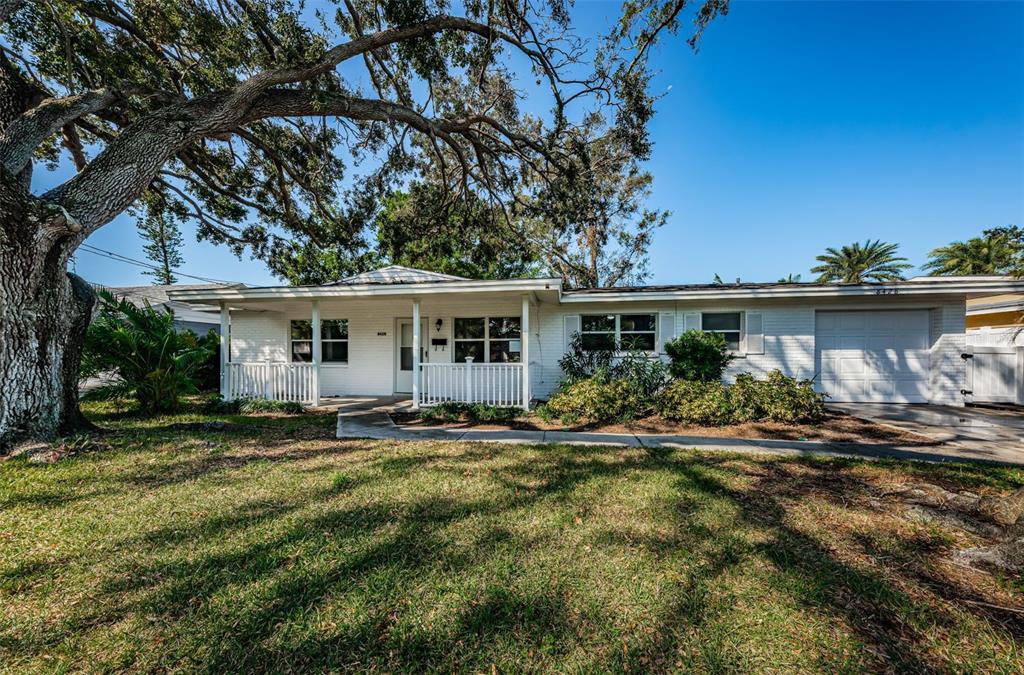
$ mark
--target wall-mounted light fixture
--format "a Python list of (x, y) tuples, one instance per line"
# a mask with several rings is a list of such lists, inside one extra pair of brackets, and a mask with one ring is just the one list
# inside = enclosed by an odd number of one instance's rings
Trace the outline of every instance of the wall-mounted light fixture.
[(435, 328), (438, 333), (442, 330), (443, 324), (443, 320), (440, 318), (438, 318), (435, 323)]

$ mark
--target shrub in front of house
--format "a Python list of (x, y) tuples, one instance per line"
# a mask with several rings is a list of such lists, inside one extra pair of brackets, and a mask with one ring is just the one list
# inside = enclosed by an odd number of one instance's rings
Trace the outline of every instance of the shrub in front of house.
[(606, 371), (600, 371), (595, 376), (563, 386), (546, 404), (546, 410), (566, 424), (575, 424), (584, 421), (598, 423), (620, 422), (644, 417), (652, 412), (652, 400), (642, 395), (635, 385), (626, 379), (612, 379)]
[(678, 380), (673, 382), (661, 392), (656, 401), (656, 410), (665, 419), (691, 425), (708, 426), (722, 426), (732, 422), (732, 404), (727, 387), (718, 381)]
[(670, 358), (669, 370), (674, 377), (684, 380), (692, 380), (706, 382), (715, 382), (719, 381), (728, 365), (735, 357), (729, 352), (726, 340), (720, 333), (708, 333), (698, 330), (689, 330), (665, 344), (665, 352)]
[(476, 422), (511, 423), (523, 416), (525, 411), (521, 408), (513, 407), (494, 406), (480, 403), (469, 404), (459, 402), (449, 401), (421, 409), (419, 413), (420, 418), (428, 421), (451, 422), (463, 421)]
[(718, 382), (704, 382), (680, 380), (669, 385), (657, 399), (658, 413), (666, 419), (694, 425), (718, 426), (728, 424), (761, 421), (785, 423), (816, 422), (824, 417), (824, 395), (814, 391), (811, 381), (798, 381), (774, 369), (765, 380), (756, 380), (751, 374), (740, 374), (733, 385), (724, 385)]
[(613, 349), (584, 349), (582, 335), (578, 332), (574, 332), (570, 338), (569, 344), (564, 354), (559, 360), (559, 365), (563, 374), (564, 382), (571, 384), (591, 377), (600, 370), (611, 368), (615, 353)]
[(269, 400), (258, 398), (243, 398), (228, 400), (217, 394), (206, 400), (202, 407), (204, 412), (211, 414), (243, 414), (268, 413), (300, 414), (305, 410), (300, 403), (293, 401), (285, 401)]
[(560, 362), (566, 376), (557, 392), (537, 413), (546, 421), (557, 418), (565, 424), (576, 424), (582, 421), (597, 423), (623, 422), (644, 417), (654, 413), (654, 399), (670, 380), (669, 367), (658, 358), (642, 351), (628, 350), (617, 355), (608, 350), (584, 351), (578, 334), (574, 334), (571, 349)]
[(772, 370), (766, 380), (757, 382), (758, 404), (761, 411), (761, 419), (769, 421), (787, 423), (820, 421), (825, 415), (824, 395), (815, 391), (810, 380), (799, 381), (785, 375), (780, 370)]
[(93, 397), (134, 397), (143, 413), (173, 412), (179, 409), (184, 396), (198, 392), (197, 378), (200, 368), (212, 357), (211, 340), (199, 338), (190, 331), (176, 332), (173, 314), (148, 307), (137, 307), (124, 299), (119, 299), (106, 289), (98, 292), (99, 302), (99, 315), (88, 328), (84, 343), (80, 377), (84, 379), (102, 373), (112, 376), (112, 382), (90, 392)]

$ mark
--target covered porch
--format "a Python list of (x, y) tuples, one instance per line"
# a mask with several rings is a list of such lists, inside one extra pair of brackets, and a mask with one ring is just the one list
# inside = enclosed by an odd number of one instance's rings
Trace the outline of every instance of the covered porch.
[(557, 288), (548, 286), (549, 280), (478, 281), (446, 280), (425, 283), (343, 284), (321, 287), (266, 289), (217, 289), (221, 330), (221, 393), (226, 399), (261, 398), (319, 406), (328, 398), (342, 396), (408, 396), (414, 409), (450, 401), (528, 407), (532, 396), (530, 368), (538, 343), (536, 316), (543, 301), (557, 301)]

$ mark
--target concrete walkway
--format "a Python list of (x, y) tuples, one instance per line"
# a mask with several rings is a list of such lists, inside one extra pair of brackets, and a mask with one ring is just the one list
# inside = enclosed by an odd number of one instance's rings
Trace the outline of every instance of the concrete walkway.
[(616, 434), (585, 432), (399, 427), (392, 422), (387, 411), (408, 406), (407, 400), (367, 398), (339, 402), (337, 433), (338, 439), (369, 439), (419, 441), (435, 440), (524, 444), (556, 444), (689, 449), (802, 456), (807, 455), (826, 455), (851, 457), (914, 459), (941, 462), (963, 462), (978, 461), (1005, 464), (1024, 465), (1024, 449), (979, 447), (959, 443), (917, 447), (878, 444), (726, 438), (649, 434)]

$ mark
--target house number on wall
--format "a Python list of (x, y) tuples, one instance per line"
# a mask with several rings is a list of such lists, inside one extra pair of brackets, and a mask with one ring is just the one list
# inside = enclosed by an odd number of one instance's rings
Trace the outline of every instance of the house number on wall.
[(900, 291), (896, 288), (878, 288), (875, 292), (876, 295), (898, 295)]

